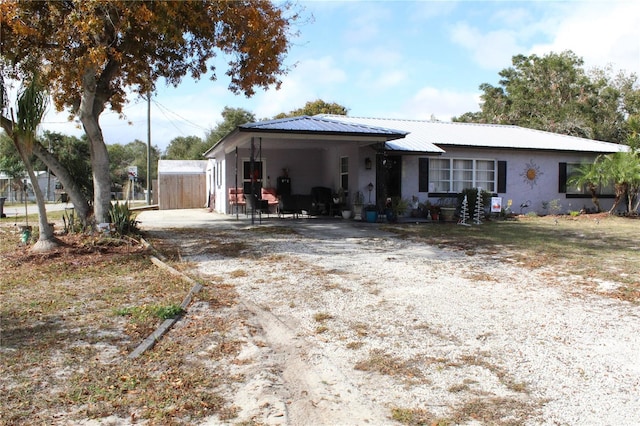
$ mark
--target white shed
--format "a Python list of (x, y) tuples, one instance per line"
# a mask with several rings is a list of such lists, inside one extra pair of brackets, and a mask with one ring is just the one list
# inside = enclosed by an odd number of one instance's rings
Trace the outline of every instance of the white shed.
[(206, 176), (207, 160), (159, 160), (158, 165), (158, 205), (160, 210), (199, 208), (207, 206), (206, 191)]

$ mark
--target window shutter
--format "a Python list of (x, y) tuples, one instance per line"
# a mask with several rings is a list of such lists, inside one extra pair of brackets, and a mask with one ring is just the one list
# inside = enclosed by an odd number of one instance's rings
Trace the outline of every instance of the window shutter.
[(563, 162), (559, 163), (559, 179), (558, 192), (561, 193), (566, 193), (567, 191), (567, 163)]
[(499, 193), (506, 193), (507, 179), (507, 161), (498, 161), (498, 168), (497, 191)]
[(429, 192), (429, 158), (419, 158), (419, 192)]

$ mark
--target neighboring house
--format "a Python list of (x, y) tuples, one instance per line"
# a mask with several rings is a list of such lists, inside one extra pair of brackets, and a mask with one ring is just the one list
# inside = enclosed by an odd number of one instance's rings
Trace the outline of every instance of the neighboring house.
[(205, 189), (206, 185), (206, 175), (207, 161), (203, 160), (159, 160), (158, 165), (158, 208), (161, 210), (199, 208), (206, 206), (207, 202)]
[[(4, 173), (0, 173), (0, 197), (5, 197), (8, 202), (20, 201), (24, 201), (24, 193), (23, 189), (24, 185), (20, 182), (26, 182), (27, 186), (27, 199), (31, 201), (35, 201), (32, 183), (26, 175), (22, 178), (18, 180), (12, 178)], [(60, 201), (56, 191), (56, 186), (59, 185), (58, 180), (55, 176), (45, 171), (35, 171), (39, 186), (45, 200), (49, 202)]]
[[(511, 201), (511, 209), (516, 213), (534, 211), (543, 214), (548, 203), (555, 200), (566, 211), (593, 207), (588, 193), (582, 188), (567, 187), (567, 179), (578, 164), (593, 161), (598, 155), (627, 150), (626, 146), (511, 126), (411, 120), (363, 118), (333, 115), (319, 115), (312, 117), (299, 117), (252, 123), (241, 126), (218, 142), (204, 156), (210, 159), (207, 186), (215, 198), (214, 210), (225, 213), (231, 211), (226, 196), (229, 188), (240, 187), (251, 181), (250, 167), (252, 158), (260, 186), (272, 186), (281, 169), (288, 168), (294, 192), (306, 193), (314, 186), (327, 186), (336, 191), (341, 187), (351, 195), (358, 191), (364, 194), (365, 202), (383, 204), (385, 197), (397, 196), (435, 202), (453, 198), (464, 188), (479, 187), (503, 198), (503, 208)], [(613, 191), (611, 187), (602, 187), (601, 202), (603, 208), (611, 207)], [(373, 183), (373, 193), (368, 192), (368, 183)]]

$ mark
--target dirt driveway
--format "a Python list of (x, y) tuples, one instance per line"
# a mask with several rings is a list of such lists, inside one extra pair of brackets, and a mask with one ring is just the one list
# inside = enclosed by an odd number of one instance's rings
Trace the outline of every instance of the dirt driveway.
[[(581, 279), (563, 271), (522, 269), (506, 251), (452, 251), (381, 232), (376, 225), (343, 221), (318, 221), (268, 220), (259, 227), (200, 211), (145, 212), (140, 215), (141, 227), (157, 237), (172, 238), (170, 228), (188, 226), (195, 230), (177, 242), (182, 258), (209, 280), (226, 283), (237, 290), (239, 303), (233, 308), (242, 320), (222, 338), (243, 345), (232, 365), (218, 366), (242, 378), (225, 390), (239, 411), (232, 423), (210, 418), (204, 424), (361, 425), (404, 424), (502, 424), (637, 425), (640, 407), (640, 307), (584, 290)], [(177, 333), (191, 321), (223, 314), (196, 304), (171, 333)], [(237, 251), (220, 250), (236, 244)]]

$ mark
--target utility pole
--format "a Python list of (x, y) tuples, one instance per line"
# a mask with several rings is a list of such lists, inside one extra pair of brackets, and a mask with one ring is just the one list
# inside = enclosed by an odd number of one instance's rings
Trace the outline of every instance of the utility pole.
[(146, 201), (147, 205), (151, 205), (151, 192), (152, 188), (151, 181), (151, 118), (151, 91), (148, 91), (147, 94), (147, 108), (148, 112), (147, 117), (147, 125), (148, 129), (147, 134), (147, 159), (146, 182)]

